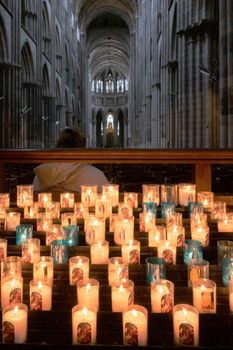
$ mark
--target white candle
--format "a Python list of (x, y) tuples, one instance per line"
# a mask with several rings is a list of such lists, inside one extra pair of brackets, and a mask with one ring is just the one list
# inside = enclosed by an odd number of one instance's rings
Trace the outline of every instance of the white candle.
[(198, 309), (200, 313), (216, 313), (216, 283), (213, 281), (206, 279), (198, 279), (197, 281), (193, 282), (193, 305)]
[(147, 310), (143, 307), (138, 305), (131, 305), (129, 308), (124, 310), (123, 313), (123, 341), (124, 345), (141, 346), (147, 346), (148, 332), (148, 314)]
[(87, 308), (87, 307), (83, 307), (78, 305), (72, 308), (72, 340), (73, 344), (90, 345), (94, 345), (96, 344), (97, 322), (97, 318), (96, 311)]
[(97, 195), (96, 199), (95, 208), (95, 213), (96, 217), (101, 218), (105, 218), (110, 217), (110, 216), (112, 212), (111, 198), (106, 195), (104, 195), (100, 194), (102, 195)]
[(174, 284), (171, 282), (166, 280), (160, 279), (162, 280), (155, 281), (151, 283), (151, 304), (152, 312), (155, 313), (170, 313), (173, 311), (174, 299)]
[(117, 217), (114, 221), (114, 242), (118, 245), (120, 245), (129, 243), (130, 240), (134, 240), (134, 217), (132, 217), (129, 219), (122, 219), (119, 217)]
[(75, 285), (78, 281), (82, 280), (86, 281), (89, 277), (89, 260), (87, 257), (83, 256), (74, 256), (69, 259), (69, 279), (70, 285)]
[(6, 278), (1, 280), (1, 305), (2, 309), (8, 305), (18, 303), (22, 303), (23, 299), (23, 278), (19, 276), (13, 276), (15, 277)]
[(173, 316), (174, 341), (175, 345), (190, 346), (199, 346), (199, 315), (198, 310), (194, 307), (189, 305), (183, 304), (179, 304), (174, 307)]
[(52, 193), (44, 192), (40, 192), (42, 193), (38, 193), (38, 207), (40, 208), (44, 208), (52, 202)]
[(122, 263), (122, 258), (120, 257), (111, 257), (113, 258), (109, 258), (108, 267), (108, 277), (109, 285), (112, 285), (115, 280), (118, 281), (119, 281), (124, 278), (128, 279), (128, 265)]
[(60, 200), (61, 208), (73, 208), (74, 206), (74, 193), (66, 192), (60, 194)]
[(191, 230), (191, 236), (192, 240), (199, 240), (202, 244), (203, 247), (207, 247), (209, 244), (209, 226), (201, 227), (203, 226), (197, 226)]
[(122, 262), (126, 264), (131, 264), (136, 265), (140, 264), (140, 242), (136, 240), (130, 240), (129, 244), (121, 246), (122, 256)]
[(156, 184), (144, 184), (142, 185), (143, 193), (143, 197), (142, 201), (145, 202), (153, 202), (157, 204), (157, 207), (160, 203), (160, 193), (159, 188), (160, 190), (160, 185)]
[(21, 215), (20, 212), (8, 212), (10, 213), (6, 213), (5, 220), (5, 230), (8, 231), (16, 231), (16, 228), (19, 224), (20, 226), (20, 219)]
[(52, 290), (51, 286), (49, 282), (43, 281), (32, 280), (31, 282), (30, 280), (30, 309), (33, 310), (51, 310), (52, 306)]
[(106, 264), (108, 263), (109, 255), (109, 242), (105, 240), (104, 242), (99, 241), (95, 243), (91, 244), (90, 248), (91, 250), (91, 263), (94, 264)]
[(90, 245), (91, 244), (100, 241), (104, 241), (105, 239), (105, 219), (102, 219), (94, 217), (92, 217), (85, 219), (87, 220), (86, 225), (86, 230), (85, 237), (86, 243)]
[(185, 237), (185, 228), (182, 226), (172, 225), (174, 226), (170, 226), (167, 230), (167, 239), (171, 245), (178, 247), (182, 247), (184, 245)]
[(24, 218), (27, 219), (37, 219), (38, 215), (38, 204), (39, 203), (35, 202), (30, 206), (25, 206), (24, 209)]
[(188, 203), (191, 202), (195, 202), (196, 200), (196, 185), (194, 184), (178, 184), (179, 201), (179, 205), (182, 206), (188, 206)]
[(48, 256), (41, 256), (39, 261), (34, 263), (33, 266), (33, 279), (41, 280), (43, 279), (47, 279), (52, 285), (53, 281), (53, 258)]
[(3, 310), (2, 324), (3, 342), (4, 343), (25, 343), (27, 339), (27, 306), (23, 304), (18, 304), (15, 306), (10, 306)]
[(0, 264), (5, 258), (6, 260), (7, 254), (7, 239), (1, 239), (0, 237)]
[(89, 309), (95, 309), (97, 312), (99, 309), (99, 282), (95, 279), (88, 279), (84, 281), (82, 280), (77, 283), (77, 296), (78, 304), (85, 306)]
[(218, 219), (217, 224), (218, 228), (218, 232), (233, 232), (233, 213), (228, 213), (224, 215), (223, 216), (223, 217)]
[(95, 205), (96, 198), (97, 192), (97, 185), (81, 185), (81, 202), (87, 207), (94, 207)]
[(107, 194), (110, 195), (112, 206), (117, 206), (119, 201), (119, 185), (117, 184), (106, 184), (102, 186), (103, 190), (103, 194)]
[(139, 214), (140, 230), (142, 232), (148, 232), (150, 228), (151, 227), (155, 226), (155, 213), (147, 212), (143, 212)]
[(22, 243), (22, 261), (26, 263), (33, 263), (39, 261), (40, 257), (40, 239), (34, 238), (32, 238)]
[(137, 208), (138, 206), (138, 194), (135, 192), (124, 192), (124, 203), (128, 205), (133, 208)]
[(164, 241), (160, 241), (158, 247), (158, 257), (163, 258), (167, 264), (176, 264), (176, 246), (171, 245), (169, 241), (165, 240)]
[(129, 205), (123, 202), (119, 202), (121, 203), (118, 203), (118, 213), (119, 217), (123, 219), (127, 219), (133, 216), (133, 208)]
[(166, 227), (164, 226), (156, 225), (149, 228), (148, 235), (149, 247), (158, 247), (158, 244), (160, 240), (166, 240)]
[(112, 312), (122, 312), (124, 308), (134, 303), (134, 285), (133, 281), (126, 279), (122, 279), (121, 281), (117, 281), (113, 282), (111, 289)]

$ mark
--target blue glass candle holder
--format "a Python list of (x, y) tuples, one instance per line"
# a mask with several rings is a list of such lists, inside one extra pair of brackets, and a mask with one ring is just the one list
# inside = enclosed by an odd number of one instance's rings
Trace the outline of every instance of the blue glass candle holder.
[(222, 263), (222, 278), (224, 286), (227, 287), (229, 286), (230, 279), (233, 272), (233, 258), (223, 258)]
[(32, 238), (33, 232), (33, 225), (31, 224), (21, 224), (16, 226), (16, 245), (20, 245), (29, 239)]
[(161, 202), (161, 218), (166, 218), (167, 214), (170, 214), (175, 212), (176, 204), (175, 202)]
[(65, 238), (67, 242), (68, 246), (74, 246), (78, 245), (78, 238), (79, 226), (75, 225), (66, 225), (68, 226), (63, 226), (63, 229), (65, 234)]
[(189, 216), (193, 213), (203, 213), (204, 207), (203, 208), (203, 203), (199, 202), (189, 202), (188, 205), (188, 212)]
[(185, 240), (184, 245), (184, 256), (183, 254), (184, 263), (188, 265), (194, 261), (199, 261), (203, 259), (203, 247), (200, 241), (188, 239), (189, 240)]
[(146, 260), (146, 281), (148, 285), (150, 285), (152, 281), (157, 281), (161, 279), (166, 279), (166, 264), (164, 259), (157, 257), (148, 257)]
[(148, 213), (154, 213), (156, 217), (157, 211), (157, 204), (154, 202), (143, 202), (142, 204), (143, 212)]
[(66, 240), (53, 240), (51, 243), (51, 256), (53, 259), (54, 264), (67, 264), (69, 259), (68, 254), (68, 245)]

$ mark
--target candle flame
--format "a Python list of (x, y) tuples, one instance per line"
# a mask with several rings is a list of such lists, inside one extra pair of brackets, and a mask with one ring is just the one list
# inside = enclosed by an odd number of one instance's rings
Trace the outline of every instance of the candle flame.
[(133, 244), (133, 240), (130, 240), (129, 243), (130, 246), (134, 245)]
[(187, 316), (187, 310), (184, 308), (182, 308), (182, 309), (184, 316)]
[(87, 308), (85, 306), (83, 309), (83, 317), (86, 318), (87, 314)]
[(123, 290), (124, 292), (124, 288), (122, 284), (121, 283), (119, 290), (122, 294)]
[(158, 235), (154, 235), (154, 239), (155, 241), (159, 241), (159, 236)]
[(18, 312), (18, 306), (15, 306), (14, 311), (13, 309), (14, 314), (17, 314)]
[(42, 288), (42, 282), (40, 281), (38, 281), (38, 288)]
[(82, 260), (81, 257), (78, 261), (78, 265), (81, 265), (82, 264)]
[(11, 282), (11, 285), (12, 287), (15, 286), (16, 280), (14, 278)]
[(137, 315), (137, 310), (133, 309), (132, 312), (132, 314), (135, 318)]
[(160, 294), (164, 293), (162, 292), (164, 291), (162, 286), (160, 286), (159, 289)]
[(91, 286), (89, 282), (86, 287), (86, 294), (89, 294)]
[(100, 240), (98, 243), (98, 249), (100, 250), (102, 247), (102, 242)]

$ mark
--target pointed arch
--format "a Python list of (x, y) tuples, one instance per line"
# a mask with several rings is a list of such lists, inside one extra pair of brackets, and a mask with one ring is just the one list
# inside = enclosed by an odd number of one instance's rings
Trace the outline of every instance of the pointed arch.
[(34, 80), (34, 64), (31, 50), (30, 46), (28, 42), (25, 42), (25, 43), (22, 48), (21, 53), (21, 57), (22, 75), (22, 82), (33, 82)]
[(0, 63), (7, 62), (8, 60), (8, 50), (7, 39), (5, 27), (4, 23), (1, 16), (0, 17)]
[(45, 96), (49, 96), (50, 94), (50, 81), (49, 74), (47, 66), (47, 64), (44, 64), (43, 69), (42, 75), (43, 77), (43, 84), (42, 82), (43, 90), (43, 95)]

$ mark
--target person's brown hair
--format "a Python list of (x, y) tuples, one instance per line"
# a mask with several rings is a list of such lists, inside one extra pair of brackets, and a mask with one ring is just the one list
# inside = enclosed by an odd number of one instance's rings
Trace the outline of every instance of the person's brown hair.
[(79, 129), (74, 129), (67, 127), (65, 129), (61, 131), (59, 138), (57, 141), (56, 146), (58, 148), (85, 148), (86, 146), (86, 138), (82, 131)]

